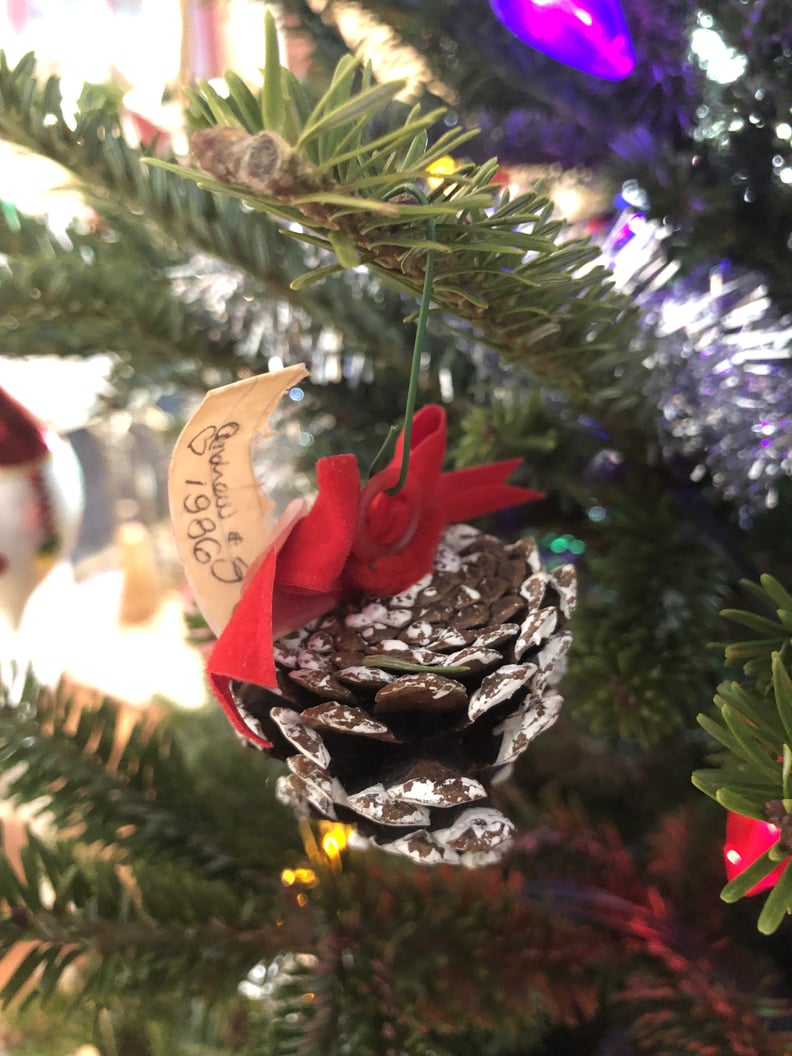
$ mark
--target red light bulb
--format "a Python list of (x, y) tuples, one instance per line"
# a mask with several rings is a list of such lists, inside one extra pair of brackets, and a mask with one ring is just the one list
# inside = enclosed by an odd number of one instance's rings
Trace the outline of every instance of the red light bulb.
[[(723, 851), (727, 877), (729, 882), (738, 876), (780, 839), (780, 829), (772, 823), (751, 818), (728, 811), (726, 825), (726, 833)], [(754, 895), (773, 886), (789, 863), (783, 860), (776, 868), (745, 893), (749, 896)]]

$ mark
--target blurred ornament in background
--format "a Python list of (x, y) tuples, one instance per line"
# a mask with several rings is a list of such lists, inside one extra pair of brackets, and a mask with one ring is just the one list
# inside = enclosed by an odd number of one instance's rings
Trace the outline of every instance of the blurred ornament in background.
[(123, 571), (123, 584), (118, 617), (121, 625), (134, 625), (143, 624), (152, 619), (159, 610), (163, 599), (163, 589), (156, 551), (151, 533), (145, 525), (137, 521), (121, 523), (116, 530), (115, 539)]
[(525, 43), (553, 59), (593, 76), (608, 80), (622, 80), (631, 73), (636, 62), (628, 28), (618, 0), (489, 0), (494, 14), (512, 34)]
[(681, 457), (691, 464), (691, 479), (698, 482), (708, 475), (716, 491), (737, 505), (742, 526), (747, 528), (756, 514), (777, 505), (779, 483), (784, 476), (792, 476), (792, 317), (782, 317), (774, 307), (761, 275), (722, 260), (679, 277), (679, 264), (670, 260), (664, 246), (670, 229), (644, 216), (641, 209), (628, 205), (618, 215), (602, 243), (606, 263), (612, 270), (617, 288), (629, 295), (640, 309), (647, 337), (648, 394), (656, 399), (660, 412), (660, 441), (667, 458)]
[(133, 88), (125, 93), (120, 115), (122, 127), (126, 140), (132, 145), (142, 147), (155, 156), (167, 157), (174, 152), (184, 154), (188, 148), (187, 139), (183, 129), (183, 115), (177, 101), (165, 103), (149, 88)]
[(83, 507), (83, 486), (79, 464), (70, 446), (0, 387), (0, 617), (13, 632), (18, 629), (26, 603), (33, 592), (59, 561), (68, 556), (77, 539)]
[[(723, 850), (727, 877), (730, 882), (741, 874), (763, 854), (778, 842), (781, 834), (779, 827), (774, 824), (745, 816), (729, 811), (727, 815), (725, 841)], [(775, 885), (780, 876), (789, 863), (789, 859), (779, 863), (777, 867), (746, 892), (748, 896), (755, 895)]]

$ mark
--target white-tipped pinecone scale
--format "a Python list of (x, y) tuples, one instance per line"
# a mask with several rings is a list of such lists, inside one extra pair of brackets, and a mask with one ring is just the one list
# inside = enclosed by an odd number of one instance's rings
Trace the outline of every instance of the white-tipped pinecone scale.
[(515, 826), (490, 803), (489, 792), (494, 776), (557, 718), (563, 700), (552, 688), (572, 637), (566, 627), (575, 607), (575, 570), (569, 565), (550, 572), (542, 568), (535, 542), (528, 537), (508, 546), (468, 525), (449, 527), (436, 553), (434, 572), (397, 596), (350, 601), (276, 643), (277, 691), (235, 682), (231, 687), (242, 717), (273, 743), (272, 754), (287, 761), (290, 773), (278, 780), (278, 797), (301, 813), (350, 823), (379, 847), (424, 863), (446, 862), (477, 866), (497, 861), (509, 845)]

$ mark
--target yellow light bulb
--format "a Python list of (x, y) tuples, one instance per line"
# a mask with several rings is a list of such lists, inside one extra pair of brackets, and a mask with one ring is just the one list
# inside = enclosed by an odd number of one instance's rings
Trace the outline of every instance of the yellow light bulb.
[(321, 846), (324, 853), (331, 861), (337, 860), (347, 844), (348, 827), (342, 824), (326, 824), (322, 826), (324, 830), (321, 840)]
[(432, 175), (428, 177), (427, 182), (432, 189), (435, 189), (442, 185), (443, 181), (441, 177), (453, 174), (457, 168), (457, 161), (451, 156), (442, 156), (430, 165), (427, 171)]

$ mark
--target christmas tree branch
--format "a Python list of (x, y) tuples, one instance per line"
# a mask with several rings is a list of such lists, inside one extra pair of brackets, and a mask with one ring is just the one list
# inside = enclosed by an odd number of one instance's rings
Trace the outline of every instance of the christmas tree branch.
[(201, 385), (200, 370), (208, 368), (224, 372), (228, 381), (236, 380), (236, 370), (250, 364), (237, 353), (235, 337), (215, 326), (207, 310), (175, 295), (170, 270), (175, 262), (173, 255), (147, 247), (148, 261), (140, 253), (136, 238), (130, 237), (129, 224), (91, 232), (69, 231), (66, 246), (56, 239), (41, 221), (15, 214), (0, 216), (0, 253), (6, 254), (6, 269), (0, 272), (0, 314), (15, 323), (4, 334), (3, 354), (7, 356), (55, 355), (60, 356), (85, 356), (98, 352), (111, 354), (118, 360), (115, 373), (121, 385), (131, 383), (124, 376), (134, 370), (134, 383), (140, 386), (153, 379), (180, 376), (188, 383)]
[[(726, 664), (742, 668), (743, 679), (720, 684), (715, 700), (719, 716), (699, 715), (699, 724), (722, 746), (716, 758), (718, 768), (697, 770), (693, 776), (693, 783), (728, 811), (776, 824), (779, 830), (778, 842), (725, 886), (721, 896), (730, 903), (744, 896), (761, 879), (792, 856), (792, 689), (792, 652), (789, 639), (792, 632), (792, 596), (773, 576), (763, 575), (759, 585), (746, 581), (743, 585), (772, 615), (739, 610), (726, 610), (723, 614), (759, 636), (725, 646)], [(760, 931), (769, 935), (779, 927), (785, 915), (792, 912), (792, 870), (786, 869), (767, 898), (757, 924)]]
[(637, 738), (646, 748), (690, 727), (697, 712), (709, 698), (719, 669), (707, 645), (717, 632), (717, 612), (727, 594), (733, 571), (720, 549), (703, 535), (681, 495), (647, 487), (646, 473), (639, 482), (630, 467), (611, 466), (615, 480), (595, 482), (592, 489), (604, 513), (603, 520), (587, 526), (589, 575), (596, 586), (578, 609), (567, 684), (568, 699), (595, 734), (611, 738)]
[[(286, 143), (287, 151), (270, 151), (270, 162), (296, 167), (302, 192), (278, 198), (231, 185), (180, 166), (162, 166), (124, 143), (116, 116), (94, 109), (83, 110), (71, 124), (63, 115), (57, 78), (38, 86), (32, 55), (13, 69), (0, 58), (0, 134), (65, 166), (96, 196), (142, 213), (176, 240), (187, 241), (240, 267), (261, 282), (263, 291), (341, 333), (347, 351), (359, 350), (373, 360), (406, 372), (412, 331), (402, 326), (402, 309), (387, 287), (417, 297), (424, 273), (426, 217), (436, 217), (439, 259), (432, 312), (453, 312), (456, 325), (498, 349), (503, 358), (529, 367), (542, 381), (559, 387), (602, 421), (617, 446), (638, 451), (646, 447), (643, 352), (635, 346), (635, 317), (625, 298), (613, 294), (607, 272), (595, 263), (597, 251), (584, 240), (559, 241), (562, 224), (553, 217), (549, 201), (533, 192), (511, 201), (491, 180), (496, 165), (463, 166), (432, 192), (429, 206), (385, 198), (406, 179), (422, 179), (433, 162), (467, 137), (453, 130), (428, 147), (426, 124), (439, 116), (385, 112), (394, 87), (381, 92), (371, 84), (355, 93), (356, 64), (340, 63), (333, 86), (313, 113), (301, 87), (288, 72), (280, 71), (286, 95), (268, 106), (299, 145), (297, 152), (278, 134), (261, 133), (260, 147)], [(189, 116), (208, 133), (241, 134), (246, 145), (262, 124), (263, 100), (230, 75), (231, 96), (225, 101), (206, 86), (195, 96)], [(384, 306), (362, 297), (331, 273), (359, 259), (380, 284)], [(319, 284), (305, 285), (310, 260), (294, 239), (311, 245)], [(279, 227), (261, 214), (268, 210), (288, 224)], [(615, 383), (627, 368), (636, 384)], [(236, 125), (215, 128), (218, 115)]]
[[(19, 865), (0, 855), (0, 901), (7, 909), (0, 926), (0, 955), (24, 941), (31, 944), (6, 985), (5, 999), (22, 998), (36, 979), (30, 999), (55, 998), (67, 967), (77, 975), (71, 986), (94, 1002), (118, 1003), (118, 995), (191, 994), (224, 1005), (254, 963), (309, 955), (300, 971), (284, 970), (285, 985), (272, 989), (263, 1040), (279, 1056), (300, 1045), (305, 1053), (323, 1054), (336, 1043), (349, 1053), (376, 1051), (380, 1039), (415, 1054), (501, 1051), (543, 1036), (549, 1025), (565, 1031), (603, 1015), (618, 1019), (648, 1054), (649, 1026), (657, 1026), (656, 1051), (669, 1053), (679, 1025), (692, 1015), (691, 1039), (705, 1039), (712, 1054), (727, 1056), (729, 1043), (751, 1036), (759, 1054), (783, 1052), (728, 972), (728, 959), (711, 957), (701, 919), (683, 924), (649, 885), (640, 864), (610, 825), (601, 829), (568, 812), (558, 812), (519, 841), (505, 865), (475, 872), (419, 868), (378, 855), (345, 854), (335, 865), (303, 870), (306, 879), (286, 888), (279, 880), (279, 865), (305, 860), (294, 835), (277, 837), (278, 813), (261, 774), (261, 756), (248, 768), (206, 719), (189, 712), (179, 721), (137, 726), (120, 744), (110, 704), (78, 714), (62, 698), (57, 704), (30, 686), (20, 710), (3, 715), (3, 759), (14, 801), (40, 800), (66, 838), (50, 839), (28, 833)], [(625, 981), (619, 994), (609, 984), (614, 974)]]
[[(37, 803), (61, 830), (76, 834), (84, 843), (103, 842), (119, 860), (141, 858), (156, 862), (161, 870), (184, 861), (204, 877), (223, 878), (236, 885), (240, 899), (246, 896), (252, 882), (263, 896), (276, 890), (277, 877), (251, 880), (248, 869), (251, 842), (213, 816), (217, 799), (213, 795), (195, 796), (199, 788), (223, 788), (227, 807), (236, 800), (258, 804), (272, 823), (252, 841), (262, 856), (272, 864), (288, 864), (300, 847), (286, 811), (275, 803), (272, 791), (257, 772), (244, 768), (231, 787), (231, 779), (241, 747), (230, 753), (227, 739), (201, 740), (205, 750), (198, 767), (174, 733), (180, 718), (160, 716), (156, 723), (144, 715), (123, 738), (119, 732), (117, 707), (110, 701), (83, 707), (65, 690), (43, 690), (30, 679), (21, 707), (0, 709), (0, 763), (11, 775), (4, 792), (12, 803)], [(215, 724), (223, 720), (213, 714), (204, 720)]]
[[(310, 1053), (321, 1053), (329, 1038), (351, 1029), (353, 1038), (387, 1037), (407, 1051), (458, 1054), (468, 1051), (510, 1051), (537, 1043), (542, 1023), (552, 1023), (558, 1032), (614, 1015), (642, 1052), (671, 1054), (679, 1044), (681, 1024), (686, 1023), (689, 1051), (729, 1056), (736, 1051), (781, 1055), (789, 1041), (757, 1015), (740, 979), (732, 972), (728, 955), (713, 954), (711, 936), (696, 922), (679, 920), (669, 901), (647, 883), (646, 875), (610, 824), (599, 827), (568, 812), (558, 812), (551, 822), (522, 838), (504, 867), (471, 874), (448, 869), (418, 870), (385, 862), (349, 862), (342, 882), (316, 889), (326, 917), (337, 922), (303, 986), (316, 997), (303, 1007), (300, 1030)], [(610, 985), (615, 975), (626, 982), (617, 992)], [(333, 1025), (329, 1036), (323, 1032), (322, 1023)], [(706, 852), (699, 842), (696, 858)], [(716, 850), (710, 837), (705, 849)]]
[(204, 881), (187, 868), (175, 871), (148, 866), (143, 858), (124, 870), (104, 853), (97, 854), (80, 841), (62, 840), (45, 843), (28, 830), (21, 854), (22, 868), (15, 868), (5, 855), (0, 856), (0, 898), (9, 908), (0, 925), (0, 962), (23, 942), (30, 948), (0, 992), (4, 1005), (22, 996), (35, 978), (36, 989), (27, 993), (26, 1001), (47, 1001), (53, 996), (67, 967), (76, 966), (80, 996), (102, 1001), (113, 998), (120, 987), (144, 992), (177, 983), (184, 993), (196, 993), (209, 1002), (231, 997), (242, 979), (259, 958), (270, 958), (287, 949), (310, 947), (315, 927), (310, 911), (289, 913), (276, 927), (271, 911), (247, 901), (242, 903), (222, 880)]
[[(613, 294), (607, 271), (595, 263), (599, 252), (584, 239), (560, 240), (562, 224), (553, 218), (551, 203), (536, 192), (512, 199), (493, 180), (497, 162), (459, 166), (453, 175), (432, 177), (432, 163), (459, 148), (471, 134), (453, 129), (428, 146), (428, 132), (441, 114), (422, 115), (418, 108), (391, 116), (387, 106), (403, 85), (399, 83), (375, 85), (370, 70), (344, 57), (323, 97), (313, 100), (290, 72), (275, 63), (276, 48), (269, 48), (271, 60), (260, 101), (238, 78), (228, 77), (228, 99), (206, 84), (193, 94), (190, 118), (199, 129), (192, 142), (203, 172), (151, 160), (212, 190), (269, 212), (296, 228), (294, 235), (335, 254), (340, 268), (363, 262), (377, 277), (414, 297), (420, 295), (428, 248), (438, 251), (433, 301), (436, 308), (454, 314), (510, 362), (523, 362), (548, 381), (577, 396), (612, 377), (614, 353), (623, 359), (635, 324), (625, 298)], [(392, 197), (405, 183), (429, 181), (436, 185), (426, 206), (407, 193)], [(323, 265), (296, 284), (324, 280), (333, 269)], [(435, 239), (426, 241), (427, 221), (435, 221)]]
[(408, 357), (409, 344), (399, 318), (384, 327), (381, 307), (361, 303), (347, 283), (333, 279), (320, 289), (296, 291), (289, 284), (307, 269), (304, 251), (267, 218), (245, 210), (239, 201), (211, 194), (161, 170), (154, 170), (142, 164), (144, 152), (131, 148), (123, 139), (117, 117), (102, 110), (86, 109), (69, 122), (63, 112), (58, 78), (52, 77), (42, 87), (35, 79), (35, 58), (29, 54), (12, 69), (0, 52), (0, 137), (59, 163), (82, 183), (92, 199), (105, 200), (116, 210), (120, 201), (134, 212), (139, 212), (178, 242), (187, 242), (240, 268), (257, 278), (267, 296), (287, 301), (316, 321), (338, 330), (350, 346), (391, 364), (402, 364)]

